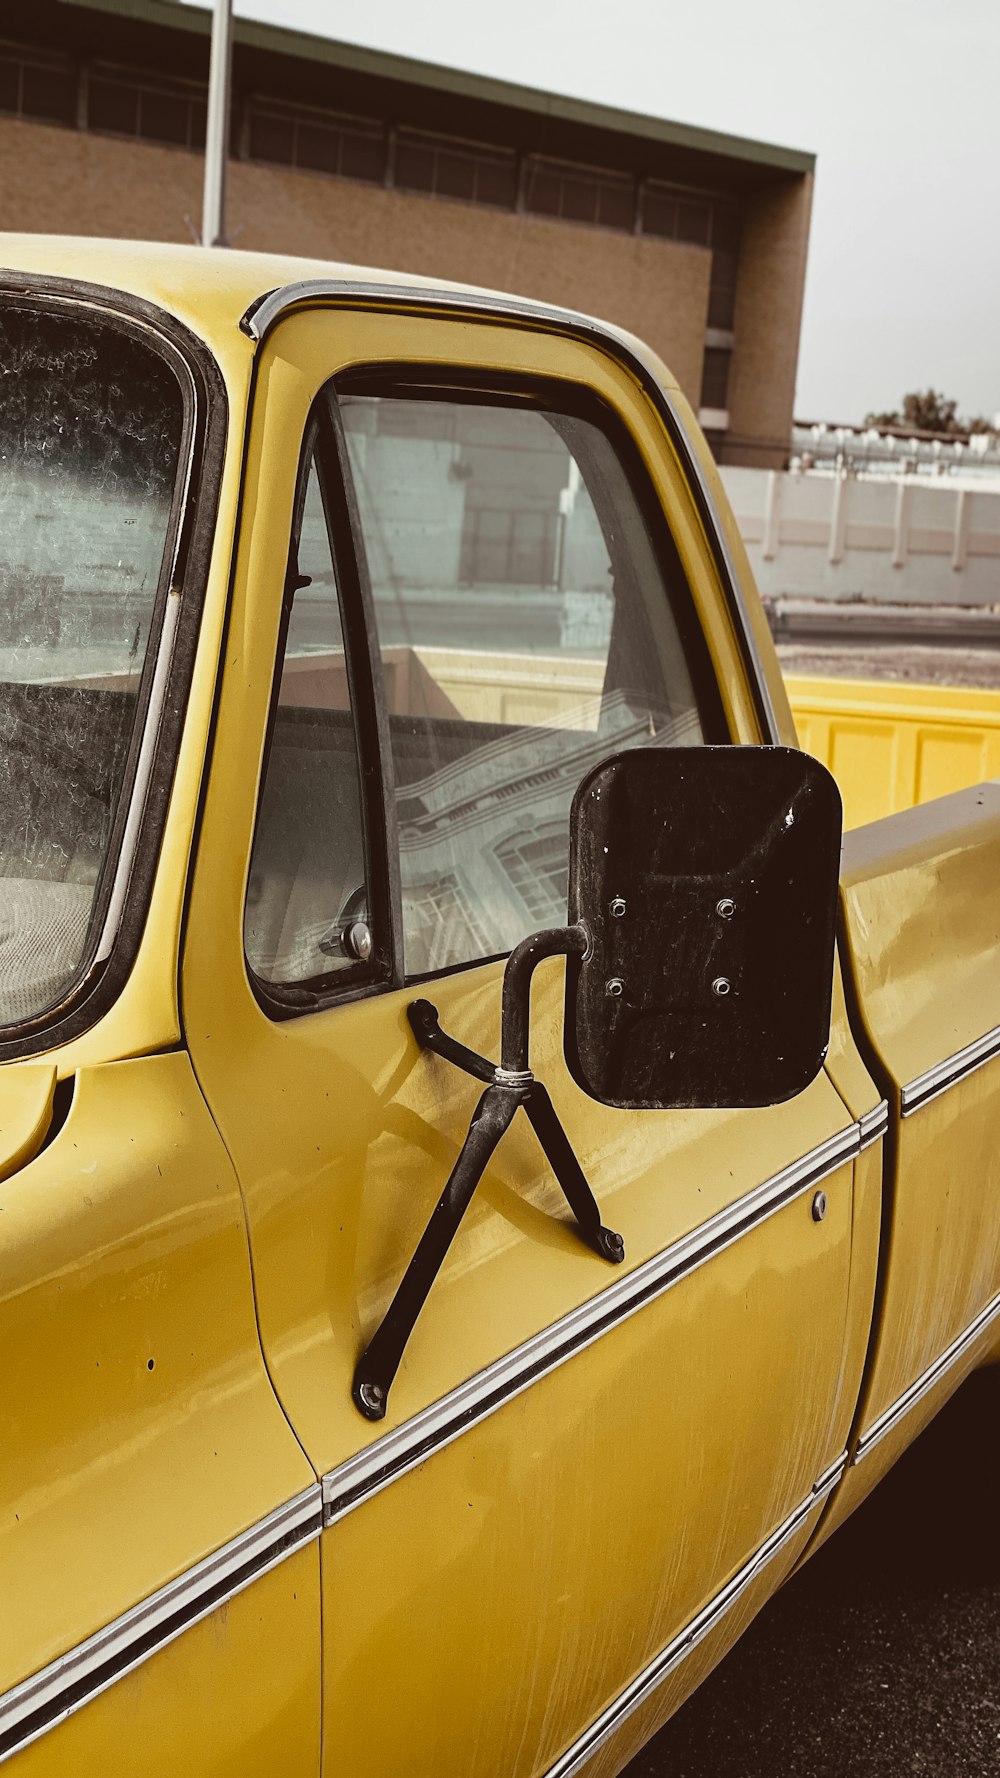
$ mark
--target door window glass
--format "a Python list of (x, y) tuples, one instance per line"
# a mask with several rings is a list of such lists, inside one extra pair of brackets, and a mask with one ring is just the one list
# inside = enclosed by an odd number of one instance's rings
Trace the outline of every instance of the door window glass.
[(303, 984), (333, 973), (356, 972), (365, 959), (351, 945), (351, 929), (369, 922), (361, 785), (337, 585), (322, 491), (314, 457), (310, 453), (286, 605), (287, 618), (280, 677), (252, 857), (245, 917), (246, 957), (258, 978), (271, 985)]
[(593, 421), (522, 404), (348, 394), (341, 407), (381, 648), (396, 789), (406, 973), (415, 976), (507, 951), (532, 929), (565, 922), (569, 808), (577, 785), (592, 765), (626, 747), (696, 744), (705, 736), (679, 628), (678, 607), (688, 596), (675, 555), (665, 574), (670, 539), (658, 549), (616, 447)]

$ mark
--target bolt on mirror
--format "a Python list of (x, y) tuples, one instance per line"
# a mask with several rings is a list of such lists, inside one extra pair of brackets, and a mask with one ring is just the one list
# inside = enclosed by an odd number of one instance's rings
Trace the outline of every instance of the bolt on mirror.
[(626, 752), (603, 762), (579, 785), (571, 816), (569, 919), (586, 927), (591, 948), (567, 964), (565, 1054), (573, 1078), (594, 1099), (621, 1109), (760, 1106), (788, 1099), (803, 1089), (820, 1069), (828, 1047), (842, 812), (839, 791), (827, 770), (801, 751), (774, 747), (704, 747)]
[(840, 794), (828, 771), (805, 754), (781, 747), (632, 750), (604, 761), (581, 782), (570, 813), (569, 925), (535, 933), (515, 947), (504, 970), (500, 1062), (494, 1064), (441, 1030), (436, 1008), (427, 1000), (412, 1001), (407, 1014), (416, 1041), (485, 1084), (459, 1157), (385, 1315), (358, 1361), (353, 1384), (354, 1402), (368, 1419), (382, 1419), (408, 1337), (485, 1169), (518, 1110), (524, 1108), (567, 1201), (582, 1241), (612, 1265), (626, 1258), (623, 1237), (607, 1226), (547, 1092), (530, 1069), (530, 986), (535, 967), (548, 956), (566, 956), (565, 1054), (572, 1077), (591, 1098), (621, 1109), (760, 1106), (788, 1099), (808, 1085), (825, 1059), (829, 1038), (841, 821)]

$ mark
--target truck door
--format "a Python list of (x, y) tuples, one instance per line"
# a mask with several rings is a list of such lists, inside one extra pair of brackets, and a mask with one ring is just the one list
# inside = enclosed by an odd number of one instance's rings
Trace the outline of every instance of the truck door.
[(609, 354), (538, 327), (316, 305), (282, 319), (260, 349), (229, 635), (183, 961), (184, 1025), (196, 1071), (243, 1183), (263, 1348), (278, 1396), (324, 1487), (325, 1769), (353, 1776), (571, 1773), (607, 1743), (610, 1772), (708, 1667), (798, 1555), (839, 1472), (853, 1403), (840, 1401), (857, 1128), (824, 1073), (793, 1102), (757, 1111), (626, 1114), (599, 1107), (573, 1086), (562, 1059), (562, 961), (542, 966), (533, 992), (532, 1055), (606, 1217), (627, 1243), (617, 1268), (583, 1245), (526, 1120), (499, 1146), (411, 1337), (382, 1421), (367, 1421), (351, 1399), (354, 1366), (396, 1289), (465, 1135), (480, 1088), (443, 1058), (420, 1052), (406, 1017), (415, 997), (432, 1000), (445, 1029), (481, 1054), (497, 1057), (502, 959), (532, 929), (565, 921), (567, 816), (575, 785), (596, 760), (623, 747), (754, 739), (743, 668), (719, 601), (710, 553), (656, 414)]

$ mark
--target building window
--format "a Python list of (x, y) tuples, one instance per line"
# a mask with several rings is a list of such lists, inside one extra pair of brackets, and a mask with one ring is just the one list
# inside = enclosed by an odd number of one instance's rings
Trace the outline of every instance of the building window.
[(678, 202), (676, 193), (648, 181), (644, 187), (642, 209), (642, 232), (663, 238), (676, 239), (678, 227)]
[(699, 198), (681, 198), (677, 205), (677, 237), (680, 241), (705, 246), (709, 244), (712, 217), (710, 202)]
[(694, 193), (650, 181), (645, 182), (643, 195), (642, 228), (645, 233), (711, 247), (715, 251), (722, 249), (737, 250), (739, 235), (739, 213), (737, 205), (721, 196)]
[(706, 246), (710, 244), (713, 216), (713, 202), (711, 197), (647, 181), (644, 188), (642, 214), (642, 232), (665, 238)]
[(709, 301), (708, 326), (732, 330), (734, 322), (740, 235), (740, 220), (738, 208), (717, 202), (713, 207), (711, 225), (712, 266)]
[(470, 504), (466, 507), (461, 546), (459, 577), (461, 585), (552, 585), (554, 581), (557, 546), (557, 523), (555, 515), (529, 510), (493, 510)]
[(436, 138), (401, 129), (396, 140), (394, 183), (400, 189), (510, 209), (515, 205), (517, 181), (516, 158), (513, 152), (445, 138)]
[(204, 88), (194, 83), (149, 80), (126, 70), (99, 66), (91, 70), (87, 85), (87, 124), (94, 130), (193, 149), (202, 149), (205, 143), (207, 106)]
[[(382, 185), (390, 182), (401, 190), (507, 210), (516, 209), (519, 199), (519, 157), (513, 148), (439, 136), (403, 126), (396, 127), (392, 171), (389, 166), (390, 121), (358, 117), (258, 94), (234, 104), (229, 149), (234, 156)], [(645, 179), (637, 223), (637, 181), (629, 174), (530, 154), (524, 157), (521, 200), (528, 213), (619, 231), (633, 231), (705, 247), (712, 255), (708, 327), (730, 331), (733, 324), (739, 242), (739, 209), (730, 197)], [(68, 58), (0, 43), (0, 111), (202, 151), (206, 140), (207, 93), (204, 84), (102, 63), (79, 69)]]
[(0, 111), (17, 116), (66, 125), (74, 125), (76, 116), (77, 73), (68, 62), (0, 49)]
[(249, 101), (247, 111), (247, 150), (249, 158), (376, 183), (384, 182), (386, 169), (386, 137), (384, 127), (378, 121), (288, 106), (256, 97)]
[(649, 181), (643, 189), (642, 228), (644, 233), (711, 248), (712, 258), (707, 326), (731, 331), (734, 321), (740, 230), (739, 208), (726, 198), (688, 193)]
[(708, 346), (704, 353), (700, 408), (714, 411), (727, 411), (730, 372), (732, 353), (729, 348)]
[(616, 229), (632, 230), (635, 213), (635, 187), (632, 178), (612, 172), (578, 167), (563, 163), (533, 158), (528, 162), (525, 195), (525, 208), (533, 213)]
[(713, 253), (709, 297), (708, 326), (716, 328), (731, 330), (734, 323), (735, 311), (737, 256), (735, 251), (728, 249), (716, 249)]

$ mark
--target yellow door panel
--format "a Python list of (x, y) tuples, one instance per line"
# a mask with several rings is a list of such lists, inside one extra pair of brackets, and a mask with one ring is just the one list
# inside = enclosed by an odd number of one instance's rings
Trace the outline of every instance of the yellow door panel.
[[(65, 1656), (315, 1482), (273, 1394), (259, 1350), (243, 1217), (236, 1180), (184, 1054), (180, 1052), (81, 1071), (66, 1120), (35, 1158), (0, 1185), (0, 1339), (5, 1371), (0, 1562), (5, 1608), (0, 1619), (0, 1737), (26, 1714), (8, 1691)], [(58, 1678), (48, 1675), (45, 1710), (61, 1709)]]
[[(757, 1111), (636, 1114), (610, 1111), (587, 1099), (570, 1080), (562, 1057), (563, 965), (541, 967), (532, 993), (532, 1056), (609, 1223), (625, 1235), (626, 1266), (614, 1269), (583, 1246), (525, 1118), (514, 1123), (494, 1156), (419, 1319), (378, 1427), (363, 1419), (350, 1400), (353, 1368), (392, 1296), (464, 1139), (479, 1090), (471, 1079), (416, 1046), (405, 1013), (416, 994), (432, 997), (447, 1031), (485, 1056), (498, 1055), (501, 966), (494, 962), (442, 975), (416, 989), (352, 993), (340, 1002), (270, 1018), (250, 985), (243, 950), (243, 912), (285, 587), (301, 441), (315, 394), (340, 366), (389, 357), (593, 386), (629, 426), (669, 518), (724, 688), (730, 733), (746, 741), (757, 733), (731, 630), (722, 620), (703, 535), (658, 422), (611, 360), (570, 341), (498, 326), (314, 312), (283, 322), (262, 352), (248, 457), (246, 515), (234, 580), (233, 610), (183, 958), (181, 1008), (193, 1065), (244, 1189), (262, 1345), (276, 1392), (324, 1487), (325, 1749), (331, 1773), (541, 1772), (738, 1572), (790, 1514), (812, 1506), (814, 1484), (841, 1457), (854, 1402), (846, 1339), (858, 1118), (824, 1074), (790, 1103)], [(465, 654), (451, 660), (446, 697), (453, 712), (485, 695)], [(506, 687), (519, 712), (538, 709), (538, 677), (524, 672)]]
[[(408, 989), (276, 1026), (246, 994), (235, 1042), (233, 1002), (218, 996), (206, 1038), (213, 1064), (211, 1086), (227, 1143), (246, 1175), (252, 1225), (261, 1332), (274, 1383), (316, 1466), (325, 1473), (378, 1434), (358, 1417), (348, 1386), (355, 1356), (380, 1320), (452, 1167), (478, 1097), (477, 1085), (444, 1061), (419, 1052), (404, 1015), (414, 991)], [(824, 1075), (781, 1111), (614, 1114), (586, 1098), (568, 1077), (562, 1057), (563, 965), (554, 961), (540, 968), (533, 991), (533, 1064), (552, 1095), (607, 1220), (625, 1232), (629, 1267), (649, 1258), (850, 1124), (843, 1105)], [(618, 1276), (583, 1244), (526, 1120), (516, 1121), (496, 1154), (408, 1345), (392, 1394), (385, 1428), (401, 1423), (573, 1306), (603, 1290)], [(498, 1052), (501, 966), (492, 965), (433, 984), (444, 1026), (485, 1055)]]
[[(403, 1770), (422, 1778), (453, 1768), (473, 1778), (544, 1773), (585, 1724), (624, 1689), (814, 1486), (814, 1452), (826, 1449), (842, 1317), (850, 1247), (851, 1169), (847, 1165), (825, 1182), (830, 1208), (819, 1228), (807, 1194), (477, 1426), (334, 1524), (324, 1538), (324, 1611), (331, 1628), (327, 1702), (328, 1758), (360, 1778)], [(787, 1335), (806, 1295), (812, 1304), (793, 1339)], [(437, 1329), (425, 1325), (421, 1344), (428, 1360)], [(491, 1277), (479, 1290), (503, 1295), (503, 1281)], [(394, 1675), (388, 1688), (365, 1682), (374, 1673)], [(424, 1314), (437, 1320), (433, 1296)]]
[(259, 1580), (17, 1754), (8, 1767), (12, 1778), (87, 1778), (102, 1773), (129, 1778), (304, 1778), (317, 1773), (320, 1708), (320, 1668), (318, 1655), (319, 1567), (315, 1543)]
[(632, 1698), (623, 1699), (617, 1708), (609, 1707), (605, 1740), (603, 1732), (586, 1738), (578, 1753), (571, 1747), (545, 1778), (577, 1778), (578, 1772), (589, 1778), (616, 1778), (713, 1669), (748, 1627), (776, 1588), (787, 1578), (806, 1548), (819, 1520), (820, 1507), (816, 1507), (777, 1553), (747, 1585), (718, 1623), (670, 1668), (662, 1680), (655, 1673), (647, 1690), (641, 1674), (637, 1676), (638, 1701), (632, 1709)]

